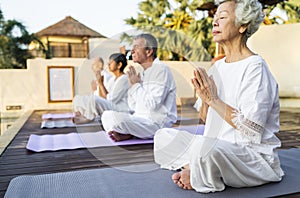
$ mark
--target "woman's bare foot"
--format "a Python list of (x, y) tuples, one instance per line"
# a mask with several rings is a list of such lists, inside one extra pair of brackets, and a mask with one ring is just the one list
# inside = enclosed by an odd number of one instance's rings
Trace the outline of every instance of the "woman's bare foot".
[(73, 123), (78, 124), (82, 124), (91, 122), (93, 120), (90, 120), (86, 118), (78, 111), (74, 113), (76, 114), (75, 115), (72, 119)]
[(172, 179), (175, 184), (176, 184), (180, 181), (181, 173), (182, 172), (176, 172), (178, 173), (174, 173), (172, 176)]
[(77, 111), (73, 114), (76, 116), (81, 116), (81, 115), (80, 111)]
[(180, 180), (183, 185), (183, 189), (189, 190), (193, 189), (190, 183), (190, 171), (189, 169), (185, 169), (181, 171), (181, 176)]
[(108, 132), (109, 135), (112, 140), (116, 142), (125, 140), (130, 139), (133, 137), (132, 135), (128, 134), (123, 134), (113, 131)]
[(189, 169), (185, 169), (180, 172), (175, 173), (172, 175), (172, 179), (174, 183), (175, 183), (181, 188), (186, 190), (190, 190), (193, 189), (190, 183), (190, 171)]

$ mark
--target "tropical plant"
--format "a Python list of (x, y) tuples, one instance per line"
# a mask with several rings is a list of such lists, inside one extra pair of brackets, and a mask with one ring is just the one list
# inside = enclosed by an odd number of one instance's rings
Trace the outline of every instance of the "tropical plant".
[[(147, 0), (140, 3), (139, 6), (140, 11), (136, 19), (132, 17), (124, 20), (126, 23), (140, 30), (149, 32), (157, 38), (159, 42), (158, 56), (164, 60), (183, 60), (187, 59), (193, 61), (210, 60), (211, 56), (201, 44), (201, 39), (195, 40), (189, 33), (189, 28), (192, 23), (194, 23), (195, 13), (195, 9), (191, 9), (189, 5), (189, 0), (174, 0), (173, 2), (180, 6), (172, 8), (169, 1), (153, 0)], [(121, 36), (121, 40), (130, 42), (130, 35), (125, 33)]]
[(42, 48), (44, 52), (46, 51), (43, 45), (34, 34), (27, 33), (28, 32), (23, 24), (15, 20), (9, 20), (5, 21), (1, 9), (0, 10), (0, 69), (22, 69), (26, 68), (26, 60), (33, 57), (28, 49), (28, 45), (33, 41), (38, 42)]
[(138, 14), (137, 18), (129, 17), (131, 18), (125, 19), (126, 24), (132, 25), (133, 27), (140, 28), (152, 26), (161, 26), (163, 21), (161, 20), (166, 12), (170, 7), (170, 5), (168, 1), (154, 0), (147, 0), (140, 3), (139, 4), (140, 13), (139, 11)]
[[(136, 19), (132, 17), (125, 20), (126, 24), (130, 25), (139, 30), (148, 31), (155, 35), (159, 41), (160, 49), (158, 53), (161, 59), (176, 60), (182, 60), (187, 59), (193, 61), (197, 61), (210, 60), (215, 54), (216, 45), (213, 41), (211, 32), (213, 16), (215, 9), (214, 0), (175, 0), (171, 1), (161, 0), (145, 0), (139, 4), (139, 11)], [(290, 0), (271, 5), (264, 5), (264, 11), (266, 14), (264, 24), (286, 23), (293, 23), (300, 22), (300, 0)], [(275, 8), (287, 14), (288, 18), (287, 20), (283, 19), (280, 15), (274, 15), (274, 10)], [(130, 41), (130, 35), (124, 34), (120, 39)], [(202, 10), (199, 10), (200, 6)]]
[(172, 30), (181, 30), (185, 32), (189, 31), (188, 30), (188, 27), (193, 21), (194, 20), (192, 16), (190, 16), (187, 12), (178, 10), (175, 10), (174, 13), (168, 14), (165, 19), (163, 27), (168, 28), (169, 28)]
[[(300, 22), (300, 1), (294, 0), (289, 0), (291, 1), (286, 1), (275, 4), (270, 6), (266, 6), (264, 10), (266, 14), (266, 18), (265, 19), (264, 24), (268, 25), (271, 24), (281, 24), (296, 23)], [(282, 15), (283, 15), (285, 14), (287, 15), (287, 19), (283, 18)], [(277, 12), (274, 11), (277, 10)]]

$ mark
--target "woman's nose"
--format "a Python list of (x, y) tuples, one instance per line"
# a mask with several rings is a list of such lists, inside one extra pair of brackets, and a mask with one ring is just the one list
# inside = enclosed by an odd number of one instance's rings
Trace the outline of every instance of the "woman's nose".
[(215, 15), (213, 19), (212, 26), (213, 24), (213, 27), (218, 25), (218, 17)]
[(213, 27), (214, 27), (218, 25), (217, 21), (215, 20), (214, 19), (212, 23)]

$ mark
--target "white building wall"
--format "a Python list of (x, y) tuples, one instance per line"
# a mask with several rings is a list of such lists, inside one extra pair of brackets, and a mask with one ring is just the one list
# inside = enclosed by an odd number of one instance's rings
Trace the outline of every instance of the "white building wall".
[[(73, 66), (75, 75), (75, 84), (77, 84), (75, 87), (75, 93), (83, 93), (85, 89), (83, 84), (86, 83), (85, 78), (92, 78), (92, 72), (89, 66), (91, 64), (91, 60), (83, 59), (77, 59), (57, 58), (45, 60), (46, 59), (37, 58), (39, 59), (32, 59), (28, 60), (27, 69), (18, 70), (4, 69), (0, 70), (0, 84), (1, 82), (0, 91), (0, 110), (2, 113), (7, 111), (7, 106), (21, 106), (24, 111), (31, 109), (44, 109), (67, 108), (71, 108), (70, 103), (48, 103), (48, 91), (47, 66)], [(79, 83), (77, 82), (79, 79), (83, 81), (83, 83)], [(87, 70), (82, 72), (81, 69)]]
[[(74, 66), (75, 70), (75, 94), (91, 94), (90, 84), (93, 74), (90, 66), (92, 62), (92, 59), (66, 58), (41, 59), (28, 59), (28, 69), (22, 70), (0, 70), (0, 112), (3, 114), (15, 111), (7, 111), (6, 106), (16, 106), (20, 105), (22, 109), (16, 112), (20, 112), (33, 109), (72, 109), (71, 102), (63, 103), (48, 103), (47, 72), (47, 66)], [(251, 49), (261, 55), (265, 58), (271, 70), (279, 84), (280, 96), (285, 97), (300, 97), (300, 80), (299, 76), (300, 72), (299, 58), (300, 34), (300, 24), (285, 25), (263, 26), (260, 29), (248, 42)], [(193, 76), (193, 68), (200, 65), (209, 68), (210, 62), (197, 63), (189, 62), (166, 62), (170, 67), (175, 79), (177, 86), (177, 94), (178, 98), (185, 98), (194, 97), (194, 91), (189, 79)], [(106, 57), (105, 62), (108, 62)]]
[[(21, 106), (21, 112), (33, 109), (71, 109), (72, 105), (71, 102), (62, 102), (48, 103), (48, 89), (47, 66), (74, 66), (74, 81), (75, 95), (91, 94), (91, 87), (90, 85), (91, 81), (94, 77), (91, 68), (91, 64), (93, 60), (87, 59), (62, 58), (46, 59), (37, 58), (39, 59), (32, 59), (28, 60), (27, 69), (21, 70), (0, 70), (0, 105), (2, 113), (17, 112), (5, 109), (9, 106)], [(177, 87), (177, 99), (194, 97), (194, 92), (190, 80), (193, 74), (193, 70), (196, 64), (190, 62), (176, 62), (170, 61), (165, 63), (169, 65), (174, 76)], [(201, 65), (206, 67), (211, 64), (208, 62), (203, 62), (196, 65)]]
[(281, 97), (300, 97), (300, 54), (300, 23), (295, 24), (275, 25), (261, 26), (257, 33), (256, 33), (249, 39), (248, 44), (251, 49), (255, 52), (259, 54), (264, 57), (268, 64), (271, 71), (275, 77), (278, 82)]

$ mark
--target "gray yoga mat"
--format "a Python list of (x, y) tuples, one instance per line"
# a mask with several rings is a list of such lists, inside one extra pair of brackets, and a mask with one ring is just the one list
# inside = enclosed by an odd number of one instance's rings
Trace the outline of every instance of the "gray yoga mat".
[(172, 171), (159, 169), (157, 165), (153, 164), (139, 165), (115, 168), (110, 168), (87, 170), (59, 173), (31, 176), (19, 176), (13, 179), (10, 183), (4, 198), (33, 197), (58, 197), (62, 198), (101, 197), (128, 197), (132, 198), (136, 197), (151, 198), (155, 197), (170, 198), (184, 197), (195, 198), (229, 198), (269, 197), (283, 195), (300, 192), (300, 179), (299, 175), (300, 171), (300, 149), (279, 150), (279, 155), (282, 163), (282, 167), (285, 172), (285, 176), (281, 182), (268, 184), (256, 187), (246, 188), (233, 188), (227, 187), (224, 191), (215, 193), (204, 194), (198, 193), (192, 190), (182, 190), (173, 183), (171, 179)]

